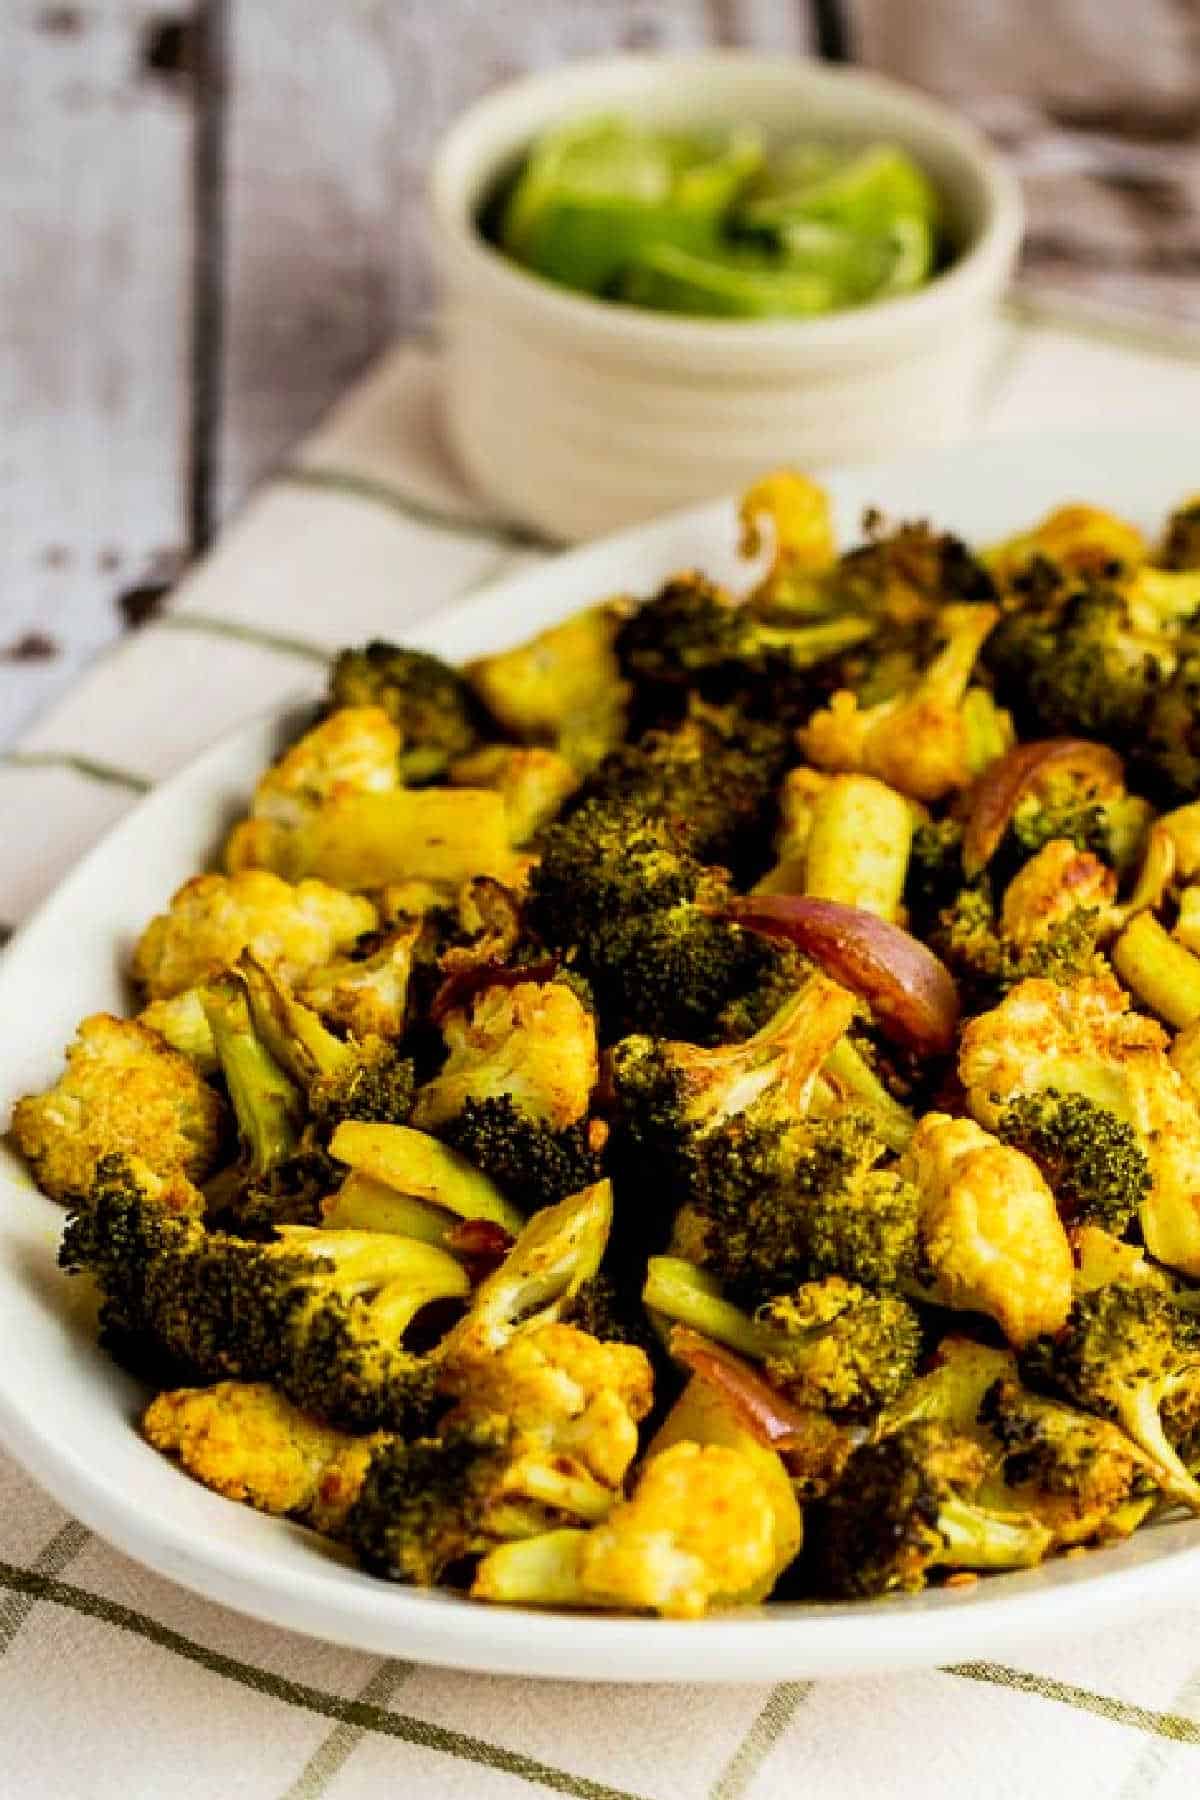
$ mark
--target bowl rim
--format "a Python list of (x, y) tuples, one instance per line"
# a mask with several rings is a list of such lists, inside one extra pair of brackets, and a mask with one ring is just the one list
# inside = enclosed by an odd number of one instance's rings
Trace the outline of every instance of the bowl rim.
[[(715, 48), (662, 54), (635, 52), (582, 58), (519, 78), (491, 91), (460, 114), (439, 140), (430, 164), (426, 198), (444, 274), (459, 274), (481, 300), (493, 301), (530, 324), (589, 341), (596, 347), (675, 356), (699, 351), (777, 355), (786, 351), (810, 353), (891, 347), (897, 336), (927, 334), (950, 312), (961, 310), (1002, 286), (1018, 250), (1025, 220), (1019, 181), (979, 130), (966, 117), (916, 88), (870, 71), (798, 56), (733, 48)], [(594, 95), (597, 104), (620, 102), (614, 87), (627, 80), (630, 94), (642, 94), (658, 78), (666, 87), (699, 73), (773, 83), (794, 79), (798, 91), (822, 87), (845, 96), (849, 120), (856, 100), (883, 102), (906, 113), (975, 179), (982, 193), (982, 216), (966, 251), (921, 290), (804, 320), (731, 320), (660, 313), (576, 292), (525, 269), (485, 240), (475, 220), (476, 197), (521, 140), (528, 141), (541, 124), (571, 111), (562, 98), (574, 93), (583, 112)]]

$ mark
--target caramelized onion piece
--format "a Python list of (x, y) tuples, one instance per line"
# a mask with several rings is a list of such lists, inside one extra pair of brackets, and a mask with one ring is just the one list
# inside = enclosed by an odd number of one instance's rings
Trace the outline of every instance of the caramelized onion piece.
[(973, 877), (985, 867), (999, 845), (1019, 802), (1051, 772), (1074, 774), (1107, 788), (1121, 788), (1124, 774), (1122, 759), (1109, 747), (1085, 739), (1059, 738), (1017, 745), (988, 767), (975, 785), (963, 842), (963, 864), (967, 877)]
[(791, 895), (736, 896), (724, 910), (736, 921), (753, 930), (793, 942), (838, 981), (868, 1002), (881, 1030), (894, 1041), (920, 1054), (946, 1054), (953, 1046), (961, 1009), (956, 988), (947, 967), (925, 946), (895, 924), (860, 909), (837, 902)]
[(465, 1009), (478, 994), (492, 987), (514, 987), (528, 983), (546, 983), (553, 979), (559, 968), (557, 959), (547, 958), (527, 965), (516, 967), (489, 961), (483, 961), (455, 971), (446, 977), (437, 990), (429, 1009), (431, 1023), (441, 1025), (450, 1013)]
[(752, 1365), (730, 1350), (707, 1339), (690, 1328), (678, 1325), (671, 1333), (670, 1348), (672, 1356), (723, 1396), (746, 1429), (761, 1443), (775, 1449), (785, 1449), (808, 1428), (811, 1414), (797, 1407), (770, 1386)]
[(447, 1235), (446, 1246), (464, 1265), (473, 1286), (477, 1285), (502, 1264), (514, 1241), (510, 1233), (494, 1220), (470, 1219), (458, 1222)]

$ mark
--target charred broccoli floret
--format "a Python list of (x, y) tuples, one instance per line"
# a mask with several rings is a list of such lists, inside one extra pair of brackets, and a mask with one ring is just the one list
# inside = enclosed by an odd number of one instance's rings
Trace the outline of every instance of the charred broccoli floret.
[(866, 1114), (851, 1112), (799, 1124), (717, 1133), (702, 1151), (691, 1231), (699, 1236), (698, 1261), (718, 1275), (738, 1301), (753, 1305), (793, 1283), (838, 1274), (873, 1288), (894, 1288), (915, 1277), (918, 1253), (918, 1202), (915, 1188), (891, 1171), (875, 1168), (885, 1149)]
[(1048, 1088), (1016, 1096), (1006, 1107), (996, 1128), (999, 1138), (1021, 1150), (1037, 1164), (1054, 1194), (1061, 1214), (1068, 1223), (1098, 1225), (1120, 1237), (1148, 1196), (1152, 1183), (1150, 1167), (1134, 1129), (1112, 1111), (1082, 1096)]
[(533, 1536), (564, 1525), (595, 1522), (605, 1516), (617, 1496), (582, 1466), (545, 1447), (532, 1435), (509, 1429), (503, 1421), (479, 1421), (466, 1428), (450, 1428), (443, 1437), (387, 1442), (376, 1451), (345, 1525), (346, 1538), (369, 1570), (388, 1579), (432, 1586), (455, 1564), (504, 1542)]
[(580, 804), (594, 799), (636, 806), (648, 817), (666, 817), (677, 827), (681, 844), (702, 861), (740, 870), (762, 864), (762, 846), (775, 787), (788, 755), (788, 736), (781, 726), (739, 719), (733, 712), (697, 709), (675, 729), (650, 731), (637, 742), (612, 750), (580, 791)]
[(965, 882), (962, 859), (963, 827), (957, 820), (950, 818), (940, 821), (924, 821), (913, 832), (903, 898), (912, 932), (923, 939), (928, 937), (941, 913), (953, 904)]
[(202, 1380), (224, 1377), (271, 1381), (299, 1406), (347, 1430), (416, 1429), (436, 1410), (437, 1375), (432, 1363), (403, 1349), (403, 1337), (414, 1316), (432, 1300), (464, 1297), (468, 1279), (456, 1260), (432, 1246), (378, 1232), (330, 1232), (289, 1226), (275, 1243), (262, 1245), (207, 1230), (194, 1218), (170, 1217), (147, 1200), (132, 1166), (122, 1157), (103, 1162), (88, 1205), (71, 1213), (60, 1250), (60, 1265), (69, 1272), (93, 1274), (102, 1293), (102, 1336), (155, 1347), (167, 1365), (191, 1367)]
[(1160, 551), (1159, 560), (1163, 567), (1173, 570), (1200, 570), (1200, 498), (1193, 498), (1174, 510), (1169, 518)]
[(979, 1504), (976, 1496), (987, 1470), (987, 1460), (979, 1444), (937, 1422), (911, 1423), (879, 1441), (859, 1447), (848, 1460), (841, 1481), (820, 1510), (813, 1565), (819, 1586), (830, 1595), (851, 1599), (921, 1589), (934, 1570), (1016, 1568), (1038, 1564), (1051, 1545), (1051, 1533), (1028, 1513), (994, 1511)]
[(1172, 1441), (1189, 1436), (1200, 1414), (1200, 1345), (1193, 1322), (1176, 1309), (1168, 1296), (1148, 1284), (1117, 1282), (1077, 1296), (1064, 1329), (1052, 1337), (1035, 1340), (1022, 1355), (1021, 1371), (1034, 1387), (1048, 1388), (1074, 1404), (1118, 1423), (1149, 1457), (1164, 1493), (1195, 1511), (1200, 1511), (1200, 1488), (1182, 1462)]
[(710, 1178), (709, 1158), (717, 1156), (711, 1176), (732, 1209), (737, 1197), (784, 1172), (794, 1120), (804, 1113), (822, 1063), (853, 1017), (854, 1001), (846, 991), (823, 975), (812, 975), (755, 1035), (736, 1044), (710, 1049), (642, 1034), (621, 1039), (609, 1053), (609, 1079), (615, 1094), (624, 1151), (640, 1164), (644, 1188), (656, 1188), (658, 1206), (669, 1207), (690, 1200), (705, 1206)]
[(1001, 1378), (984, 1395), (978, 1418), (1004, 1448), (1003, 1479), (1054, 1533), (1056, 1545), (1076, 1544), (1098, 1537), (1124, 1536), (1139, 1523), (1154, 1501), (1157, 1485), (1151, 1460), (1113, 1423), (1033, 1393), (1011, 1378)]
[(1067, 915), (1027, 941), (1019, 944), (1004, 932), (996, 915), (990, 883), (985, 875), (963, 887), (951, 905), (940, 913), (930, 935), (930, 943), (955, 976), (966, 1013), (979, 1013), (996, 1005), (1010, 990), (1026, 979), (1043, 979), (1065, 987), (1099, 972), (1101, 965), (1096, 944), (1104, 922), (1100, 909), (1076, 905)]
[(442, 1140), (482, 1172), (527, 1213), (549, 1205), (599, 1180), (602, 1171), (601, 1132), (594, 1123), (583, 1119), (558, 1131), (519, 1109), (510, 1093), (477, 1100), (469, 1097), (458, 1114), (439, 1129)]
[(787, 623), (771, 622), (697, 574), (687, 573), (675, 577), (620, 624), (615, 647), (625, 675), (633, 682), (641, 710), (665, 718), (681, 710), (688, 691), (716, 705), (735, 702), (751, 714), (784, 722), (796, 722), (828, 688), (827, 675), (838, 655), (873, 634), (873, 621), (845, 613)]
[(897, 1294), (877, 1293), (836, 1276), (805, 1283), (763, 1305), (752, 1315), (731, 1303), (713, 1277), (680, 1258), (650, 1257), (642, 1300), (651, 1312), (688, 1327), (761, 1364), (768, 1380), (796, 1404), (853, 1416), (868, 1414), (895, 1399), (914, 1375), (921, 1347), (921, 1329), (915, 1310)]
[(1178, 805), (1194, 799), (1200, 792), (1200, 727), (1196, 724), (1200, 703), (1200, 655), (1185, 656), (1168, 679), (1157, 688), (1150, 702), (1140, 740), (1132, 749), (1132, 763), (1143, 786), (1165, 805)]
[(335, 707), (377, 706), (382, 708), (401, 733), (399, 768), (403, 780), (417, 785), (441, 776), (451, 761), (469, 751), (477, 740), (476, 712), (470, 690), (456, 671), (433, 655), (375, 639), (362, 648), (343, 650), (334, 663), (331, 679), (331, 700)]
[(701, 1044), (753, 1031), (797, 984), (804, 963), (798, 954), (711, 912), (729, 893), (724, 876), (700, 863), (683, 848), (675, 821), (644, 817), (636, 806), (594, 799), (544, 834), (542, 858), (532, 877), (527, 921), (548, 944), (570, 957), (592, 986), (604, 1035), (611, 1039), (633, 1031), (655, 1031)]
[(1168, 635), (1134, 615), (1127, 595), (1105, 581), (1093, 580), (1081, 586), (1030, 595), (1019, 609), (1006, 613), (983, 648), (983, 662), (994, 678), (998, 700), (1011, 709), (1021, 734), (1035, 737), (1072, 734), (1095, 738), (1119, 748), (1136, 748), (1142, 723), (1163, 674), (1174, 660)]

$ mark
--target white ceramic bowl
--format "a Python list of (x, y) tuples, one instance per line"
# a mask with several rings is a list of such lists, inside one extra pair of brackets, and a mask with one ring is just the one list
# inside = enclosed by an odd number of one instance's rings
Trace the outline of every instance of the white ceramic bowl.
[[(433, 164), (430, 195), (442, 284), (446, 422), (453, 446), (474, 483), (505, 513), (558, 539), (579, 540), (739, 486), (772, 464), (861, 460), (963, 435), (993, 351), (995, 303), (1010, 275), (1020, 238), (1022, 210), (1017, 185), (979, 135), (949, 109), (885, 79), (816, 62), (718, 51), (666, 57), (624, 56), (569, 65), (506, 87), (469, 110), (447, 134)], [(619, 114), (669, 127), (758, 124), (770, 140), (897, 141), (915, 155), (943, 194), (958, 255), (949, 269), (913, 294), (807, 321), (733, 321), (671, 316), (599, 300), (555, 286), (512, 263), (486, 241), (475, 223), (480, 206), (545, 127), (592, 114)]]
[[(834, 1677), (1001, 1654), (1039, 1638), (1094, 1632), (1105, 1621), (1195, 1604), (1200, 1591), (1200, 1521), (1164, 1522), (1079, 1560), (1057, 1559), (1038, 1569), (876, 1602), (829, 1605), (780, 1604), (694, 1622), (516, 1611), (391, 1585), (352, 1567), (329, 1541), (221, 1498), (190, 1480), (142, 1440), (135, 1425), (145, 1392), (98, 1352), (84, 1282), (68, 1283), (54, 1268), (63, 1210), (37, 1192), (12, 1148), (0, 1141), (0, 1439), (64, 1506), (123, 1551), (165, 1576), (251, 1616), (371, 1652), (497, 1673), (613, 1681), (700, 1682)], [(238, 730), (144, 801), (75, 871), (0, 958), (0, 1127), (16, 1097), (54, 1080), (76, 1021), (86, 1011), (129, 1005), (121, 974), (137, 932), (179, 884), (210, 858), (262, 769), (300, 723), (276, 715)], [(853, 541), (864, 505), (875, 504), (898, 519), (925, 516), (975, 542), (1007, 536), (1067, 498), (1111, 506), (1151, 530), (1198, 479), (1200, 437), (1138, 436), (1123, 432), (1076, 439), (1007, 440), (834, 475), (828, 482), (841, 542)], [(649, 593), (672, 571), (691, 563), (722, 579), (737, 580), (735, 505), (727, 499), (549, 560), (430, 618), (405, 640), (455, 660), (502, 648), (607, 593)]]

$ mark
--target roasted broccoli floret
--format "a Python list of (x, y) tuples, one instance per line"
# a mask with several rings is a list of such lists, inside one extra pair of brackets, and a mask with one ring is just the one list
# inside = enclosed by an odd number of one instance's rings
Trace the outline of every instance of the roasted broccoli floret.
[(645, 1035), (629, 1036), (613, 1046), (608, 1058), (609, 1080), (615, 1094), (624, 1154), (641, 1166), (643, 1187), (654, 1190), (658, 1208), (670, 1208), (689, 1200), (705, 1205), (710, 1178), (707, 1163), (716, 1156), (712, 1176), (723, 1203), (733, 1210), (739, 1194), (757, 1191), (763, 1181), (786, 1173), (790, 1133), (807, 1108), (821, 1065), (854, 1016), (854, 1001), (847, 991), (823, 975), (812, 974), (757, 1033), (740, 1043), (709, 1049)]
[(341, 1040), (325, 1027), (315, 1012), (296, 998), (269, 970), (247, 953), (239, 962), (237, 974), (244, 983), (253, 1031), (262, 1049), (276, 1060), (302, 1089), (308, 1116), (324, 1137), (344, 1121), (402, 1124), (412, 1112), (415, 1080), (412, 1061), (399, 1055), (394, 1045), (379, 1036)]
[(788, 756), (787, 733), (777, 725), (748, 721), (714, 709), (700, 708), (672, 730), (649, 731), (637, 742), (611, 751), (579, 792), (579, 803), (598, 800), (636, 807), (648, 817), (666, 817), (677, 828), (680, 844), (700, 860), (741, 871), (761, 868), (763, 839), (777, 781)]
[(380, 707), (400, 732), (398, 767), (403, 780), (416, 785), (442, 776), (451, 761), (472, 749), (477, 737), (476, 711), (469, 688), (458, 672), (433, 655), (375, 639), (360, 649), (344, 649), (335, 661), (331, 677), (331, 703), (336, 707)]
[(979, 1504), (977, 1494), (987, 1472), (987, 1458), (978, 1443), (937, 1422), (913, 1423), (856, 1450), (847, 1462), (841, 1481), (819, 1510), (812, 1561), (818, 1586), (833, 1597), (858, 1598), (921, 1589), (936, 1570), (1017, 1568), (1038, 1564), (1051, 1546), (1051, 1533), (1029, 1513), (996, 1511)]
[(1049, 1088), (1014, 1097), (1002, 1114), (996, 1131), (1001, 1140), (1023, 1151), (1038, 1166), (1056, 1198), (1060, 1213), (1069, 1224), (1094, 1224), (1121, 1236), (1145, 1201), (1152, 1185), (1149, 1163), (1131, 1126), (1111, 1111), (1082, 1096)]
[(205, 1178), (219, 1158), (226, 1114), (220, 1098), (185, 1057), (141, 1023), (97, 1013), (83, 1020), (66, 1054), (66, 1069), (48, 1090), (19, 1098), (13, 1110), (11, 1129), (16, 1148), (28, 1160), (39, 1187), (54, 1199), (71, 1200), (87, 1194), (99, 1161), (107, 1155), (122, 1152), (138, 1156), (161, 1177), (174, 1179), (172, 1206), (199, 1211), (203, 1203), (194, 1185)]
[(1048, 1388), (1077, 1406), (1118, 1423), (1151, 1460), (1164, 1494), (1200, 1512), (1200, 1488), (1179, 1457), (1174, 1441), (1189, 1437), (1200, 1419), (1200, 1345), (1193, 1322), (1173, 1305), (1171, 1298), (1146, 1283), (1116, 1282), (1076, 1297), (1064, 1328), (1053, 1336), (1040, 1338), (1028, 1347), (1021, 1361), (1022, 1374), (1034, 1387)]
[(1119, 749), (1135, 749), (1147, 710), (1165, 673), (1174, 665), (1174, 648), (1160, 624), (1138, 617), (1126, 593), (1101, 579), (1078, 586), (1055, 587), (1048, 597), (1032, 595), (1017, 609), (1005, 614), (983, 648), (983, 662), (993, 677), (999, 702), (1010, 708), (1022, 736), (1078, 735), (1095, 738)]
[(769, 1382), (796, 1404), (853, 1416), (869, 1414), (895, 1398), (914, 1375), (921, 1345), (921, 1328), (914, 1309), (899, 1295), (873, 1292), (837, 1276), (805, 1283), (763, 1305), (752, 1315), (732, 1304), (714, 1278), (680, 1258), (650, 1257), (643, 1300), (651, 1312), (688, 1327), (761, 1364)]
[(885, 1150), (867, 1114), (850, 1112), (802, 1123), (717, 1132), (702, 1148), (693, 1211), (685, 1225), (697, 1260), (718, 1275), (740, 1302), (753, 1305), (795, 1283), (833, 1273), (875, 1288), (892, 1288), (915, 1278), (918, 1259), (918, 1203), (915, 1189), (892, 1171), (875, 1168)]
[(1142, 1520), (1156, 1499), (1157, 1480), (1153, 1462), (1125, 1433), (1109, 1422), (1033, 1393), (1008, 1376), (997, 1381), (984, 1396), (978, 1417), (1004, 1448), (1003, 1477), (1018, 1503), (1028, 1507), (1054, 1534), (1055, 1547), (1126, 1535)]
[(623, 671), (634, 685), (638, 709), (652, 718), (677, 716), (690, 692), (715, 705), (735, 703), (749, 714), (794, 724), (828, 688), (827, 674), (837, 656), (873, 634), (874, 622), (845, 613), (797, 622), (772, 622), (692, 571), (676, 576), (621, 623), (615, 646)]
[(225, 1377), (271, 1381), (296, 1404), (333, 1424), (354, 1431), (417, 1428), (435, 1410), (437, 1375), (432, 1363), (403, 1349), (403, 1336), (414, 1316), (432, 1300), (464, 1297), (469, 1283), (456, 1260), (433, 1246), (377, 1232), (328, 1232), (300, 1227), (285, 1228), (278, 1242), (264, 1245), (206, 1230), (195, 1218), (168, 1215), (148, 1201), (127, 1158), (104, 1159), (88, 1204), (71, 1213), (59, 1252), (63, 1269), (93, 1274), (102, 1292), (102, 1340), (133, 1341), (156, 1349), (165, 1363), (190, 1367), (201, 1380)]
[(557, 1131), (518, 1107), (510, 1093), (467, 1100), (456, 1115), (439, 1128), (442, 1140), (486, 1175), (526, 1213), (559, 1200), (601, 1179), (603, 1127), (594, 1121), (580, 1120)]
[(1152, 694), (1139, 740), (1132, 748), (1132, 765), (1141, 784), (1161, 803), (1173, 807), (1195, 799), (1200, 792), (1200, 729), (1197, 725), (1197, 714), (1200, 707), (1200, 655), (1192, 654), (1185, 656), (1171, 674)]
[(611, 1508), (617, 1495), (585, 1470), (523, 1433), (512, 1434), (504, 1423), (480, 1421), (466, 1428), (450, 1428), (443, 1437), (389, 1442), (376, 1451), (345, 1525), (346, 1538), (369, 1571), (389, 1579), (432, 1587), (455, 1564), (507, 1540), (532, 1537), (561, 1525), (600, 1520)]
[(1200, 570), (1200, 498), (1192, 498), (1173, 511), (1168, 520), (1158, 559), (1162, 566), (1170, 570), (1183, 571)]
[(752, 1031), (798, 985), (804, 962), (791, 946), (777, 945), (710, 911), (728, 898), (728, 884), (719, 872), (706, 868), (685, 850), (675, 821), (644, 817), (634, 805), (596, 800), (545, 832), (540, 862), (531, 879), (528, 923), (550, 946), (570, 957), (592, 986), (604, 1035), (611, 1039), (639, 1029), (707, 1044)]
[(987, 875), (961, 888), (953, 902), (939, 914), (930, 934), (930, 944), (956, 977), (965, 1013), (985, 1012), (1023, 981), (1038, 978), (1064, 987), (1103, 971), (1097, 943), (1106, 923), (1102, 908), (1072, 904), (1064, 917), (1051, 920), (1044, 929), (1020, 942), (1004, 930), (1002, 917), (998, 919)]

